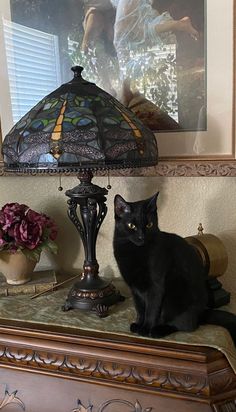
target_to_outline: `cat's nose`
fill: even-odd
[[[134,242],[137,246],[141,246],[144,245],[144,238],[137,238],[135,242]]]
[[[141,232],[140,234],[138,234],[137,238],[138,242],[140,245],[144,243],[144,236]]]

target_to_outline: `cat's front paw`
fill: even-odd
[[[139,333],[139,330],[141,326],[139,323],[134,322],[130,324],[130,331],[133,333]]]
[[[144,326],[141,324],[136,322],[132,322],[134,323],[131,323],[130,327],[130,331],[134,333],[136,333],[142,336],[148,336],[149,334],[149,329],[145,326]]]
[[[141,336],[148,337],[150,335],[150,331],[149,327],[148,327],[144,325],[143,327],[143,325],[141,326],[140,326],[137,333]]]
[[[140,325],[137,330],[136,333],[138,333],[138,335],[143,336],[149,336],[149,332],[150,330],[147,326],[143,325]]]
[[[152,328],[151,329],[149,335],[150,337],[155,338],[162,338],[168,335],[177,331],[177,328],[173,327],[175,326],[165,325],[159,325],[159,326]]]

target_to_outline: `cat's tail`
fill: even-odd
[[[233,340],[235,345],[236,345],[236,315],[233,314],[229,312],[221,310],[214,310],[210,309],[205,312],[201,322],[203,324],[210,324],[224,327],[228,330]]]

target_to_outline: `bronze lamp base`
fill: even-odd
[[[75,283],[69,293],[63,308],[64,311],[76,308],[77,309],[95,311],[98,316],[103,317],[108,316],[108,308],[116,303],[124,300],[124,297],[117,291],[112,283],[99,277],[99,266],[96,257],[96,241],[99,229],[107,213],[106,200],[107,190],[91,183],[93,174],[89,171],[79,174],[80,184],[73,189],[66,192],[66,194],[70,199],[68,202],[69,208],[68,213],[69,217],[77,229],[79,233],[83,243],[85,254],[85,259],[83,268],[83,272],[79,281]],[[77,206],[80,205],[80,218],[77,214]]]
[[[81,279],[73,285],[68,295],[67,299],[63,308],[63,310],[69,310],[75,308],[85,310],[93,311],[100,317],[106,317],[108,313],[109,306],[113,305],[125,299],[115,287],[111,282],[102,279],[97,275],[91,277],[87,275],[82,274]]]

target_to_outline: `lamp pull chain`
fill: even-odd
[[[108,169],[108,181],[107,188],[109,191],[112,187],[110,183],[110,174]]]
[[[61,181],[61,175],[59,175],[59,184],[58,191],[63,191],[63,189]]]

